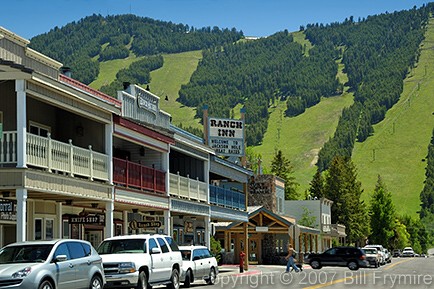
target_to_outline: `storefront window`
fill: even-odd
[[[50,240],[48,239],[53,239],[54,235],[53,228],[54,230],[54,220],[52,219],[46,219],[45,222],[45,239]]]
[[[38,219],[40,218],[33,220],[35,221],[34,226],[34,236],[35,240],[41,240],[42,238],[42,219]]]
[[[63,238],[70,238],[70,230],[68,220],[63,220]]]

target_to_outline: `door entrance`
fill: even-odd
[[[259,237],[251,237],[249,240],[249,264],[258,264],[259,259],[259,255],[258,255],[260,247],[260,241]]]

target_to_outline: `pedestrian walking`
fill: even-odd
[[[291,268],[292,267],[296,272],[300,272],[300,269],[296,266],[295,262],[296,262],[295,256],[296,258],[296,252],[294,248],[293,248],[291,244],[288,244],[288,253],[286,257],[285,258],[287,261],[286,269],[285,273],[289,273]]]

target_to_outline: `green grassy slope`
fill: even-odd
[[[191,51],[182,53],[163,55],[164,59],[164,64],[161,68],[151,72],[151,80],[150,87],[152,92],[161,98],[160,104],[162,109],[172,115],[173,123],[176,125],[182,123],[183,127],[189,126],[201,128],[202,126],[199,122],[199,120],[194,118],[196,110],[185,106],[176,101],[181,85],[188,83],[192,74],[196,69],[199,61],[202,57],[201,51]],[[168,101],[165,101],[166,94],[168,97]]]
[[[294,175],[298,183],[300,183],[299,191],[302,193],[307,189],[316,169],[315,165],[318,152],[325,142],[333,135],[343,108],[353,104],[353,94],[345,93],[341,96],[322,99],[320,103],[313,107],[307,109],[304,114],[292,118],[284,117],[284,113],[286,106],[285,102],[280,102],[274,107],[270,109],[270,113],[269,125],[263,141],[262,145],[253,148],[254,152],[262,155],[262,163],[264,167],[270,168],[276,150],[280,149],[285,157],[289,159],[294,167]]]
[[[97,89],[101,88],[104,85],[108,85],[116,79],[116,73],[121,69],[126,68],[132,63],[141,59],[134,56],[135,55],[131,55],[127,58],[123,59],[118,59],[109,61],[105,61],[100,63],[100,71],[97,79],[90,84],[90,87]]]
[[[422,46],[421,56],[417,67],[410,72],[404,83],[404,90],[398,103],[387,112],[385,120],[375,126],[374,136],[368,138],[365,142],[356,144],[352,159],[358,168],[359,178],[365,191],[364,198],[368,200],[375,186],[377,175],[381,175],[392,195],[398,213],[405,213],[415,215],[419,208],[419,195],[423,187],[426,162],[422,161],[427,156],[427,148],[430,141],[434,124],[433,105],[434,97],[434,21],[431,18]]]

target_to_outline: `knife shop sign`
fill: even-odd
[[[69,219],[69,224],[78,224],[97,225],[105,225],[105,215],[103,214],[88,214],[84,216],[70,216]]]
[[[214,149],[217,154],[223,156],[244,156],[244,120],[228,119],[214,118],[210,117],[208,121],[208,143],[211,148]]]

